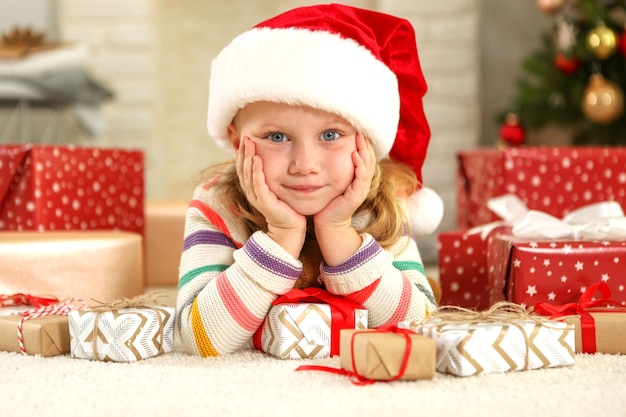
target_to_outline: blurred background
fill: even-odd
[[[217,148],[207,134],[205,124],[210,63],[213,57],[234,37],[260,21],[293,7],[318,3],[313,1],[275,0],[91,0],[0,0],[0,33],[9,33],[17,24],[45,34],[47,42],[75,47],[71,66],[80,66],[89,86],[87,100],[81,94],[56,110],[59,120],[55,129],[65,129],[64,124],[71,124],[63,114],[72,112],[82,125],[68,133],[67,140],[95,146],[143,149],[146,160],[146,198],[153,200],[189,199],[199,171],[209,165],[229,159],[230,155]],[[432,137],[423,173],[425,184],[437,191],[444,200],[446,213],[440,230],[454,229],[455,223],[456,151],[481,146],[493,146],[499,137],[495,113],[506,106],[520,72],[520,59],[539,44],[539,32],[550,24],[550,18],[539,10],[535,1],[503,0],[443,0],[437,1],[363,0],[340,2],[405,17],[414,24],[423,71],[429,86],[424,106],[432,129]],[[2,100],[0,111],[0,133],[4,129],[2,142],[12,141],[11,133],[16,131],[15,112],[19,105],[15,100]],[[10,80],[17,70],[8,60],[0,61],[0,96],[12,87]],[[435,236],[421,238],[424,260],[434,262],[436,257]],[[30,112],[47,110],[45,103]],[[47,116],[40,123],[50,123]]]

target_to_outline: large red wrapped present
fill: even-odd
[[[502,149],[482,149],[466,151],[458,153],[457,200],[457,227],[461,229],[473,227],[497,220],[497,216],[487,207],[487,203],[491,198],[507,194],[515,194],[531,209],[542,211],[556,217],[562,217],[578,207],[596,202],[609,201],[616,201],[626,207],[626,147],[522,147]]]
[[[483,310],[490,307],[490,288],[487,274],[489,266],[487,260],[488,236],[500,229],[505,228],[517,218],[523,216],[528,210],[521,201],[514,196],[506,196],[492,199],[488,202],[488,207],[496,213],[501,220],[470,229],[466,229],[442,232],[438,236],[438,255],[439,281],[442,288],[441,305],[451,305],[478,310]]]
[[[442,289],[440,305],[453,305],[480,310],[489,307],[489,286],[487,274],[487,239],[479,233],[469,233],[467,229],[454,231],[442,232],[438,234],[438,252],[439,282]]]
[[[577,301],[580,295],[591,285],[597,282],[605,282],[615,295],[614,299],[626,306],[626,281],[623,264],[626,259],[626,219],[620,206],[615,202],[594,204],[578,209],[561,219],[536,211],[529,211],[526,216],[515,221],[508,234],[501,230],[489,236],[487,259],[489,266],[488,275],[490,291],[490,303],[506,300],[529,307],[539,302],[546,302],[559,304]]]
[[[74,146],[34,145],[1,145],[0,150],[0,230],[20,231],[25,230],[122,230],[143,234],[144,228],[144,160],[142,151],[104,148],[94,148]]]

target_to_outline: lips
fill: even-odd
[[[316,185],[293,185],[285,187],[290,190],[298,192],[313,192],[318,190],[322,188],[322,186]]]

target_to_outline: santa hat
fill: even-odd
[[[231,149],[228,128],[237,112],[248,104],[258,101],[268,101],[305,105],[337,114],[343,117],[372,142],[378,159],[388,157],[411,165],[422,185],[422,169],[430,136],[430,129],[424,113],[422,100],[427,88],[420,66],[413,26],[406,20],[382,13],[336,4],[296,8],[263,22],[235,38],[212,62],[207,122],[209,134],[223,149]],[[443,217],[443,203],[434,191],[423,187],[410,197],[408,211],[412,232],[417,235],[433,233]]]

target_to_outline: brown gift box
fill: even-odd
[[[364,330],[342,329],[340,336],[340,366],[344,369],[367,379],[384,381],[393,379],[399,374],[407,346],[407,341],[403,334],[373,329]],[[405,373],[398,379],[407,380],[433,379],[435,375],[436,357],[436,343],[433,339],[416,334],[410,334],[412,346]],[[356,371],[352,367],[352,358],[353,354]],[[358,333],[353,338],[354,332]]]
[[[103,303],[125,297],[130,298],[143,293],[145,288],[143,270],[143,258],[142,235],[133,232],[115,231],[49,231],[43,232],[23,231],[21,232],[0,232],[0,293],[11,294],[17,293],[38,294],[49,294],[61,299],[79,298],[92,305],[94,299]]]
[[[24,348],[28,354],[46,357],[65,354],[70,352],[70,337],[69,332],[68,317],[63,315],[51,315],[25,320],[22,327],[22,337]],[[14,314],[0,317],[0,351],[20,352],[19,342],[17,335],[17,328],[22,316]]]
[[[593,319],[595,327],[595,343],[596,347],[595,352],[612,354],[626,354],[626,310],[622,310],[618,312],[613,309],[607,309],[603,312],[597,308],[596,311],[589,312]],[[572,315],[564,318],[563,322],[574,324],[575,328],[575,350],[577,353],[584,352],[582,340],[583,332],[580,315]],[[589,354],[594,352],[585,352]]]
[[[163,286],[176,286],[178,282],[178,271],[183,245],[185,218],[188,205],[188,201],[147,201],[145,205],[146,269],[148,285]]]

